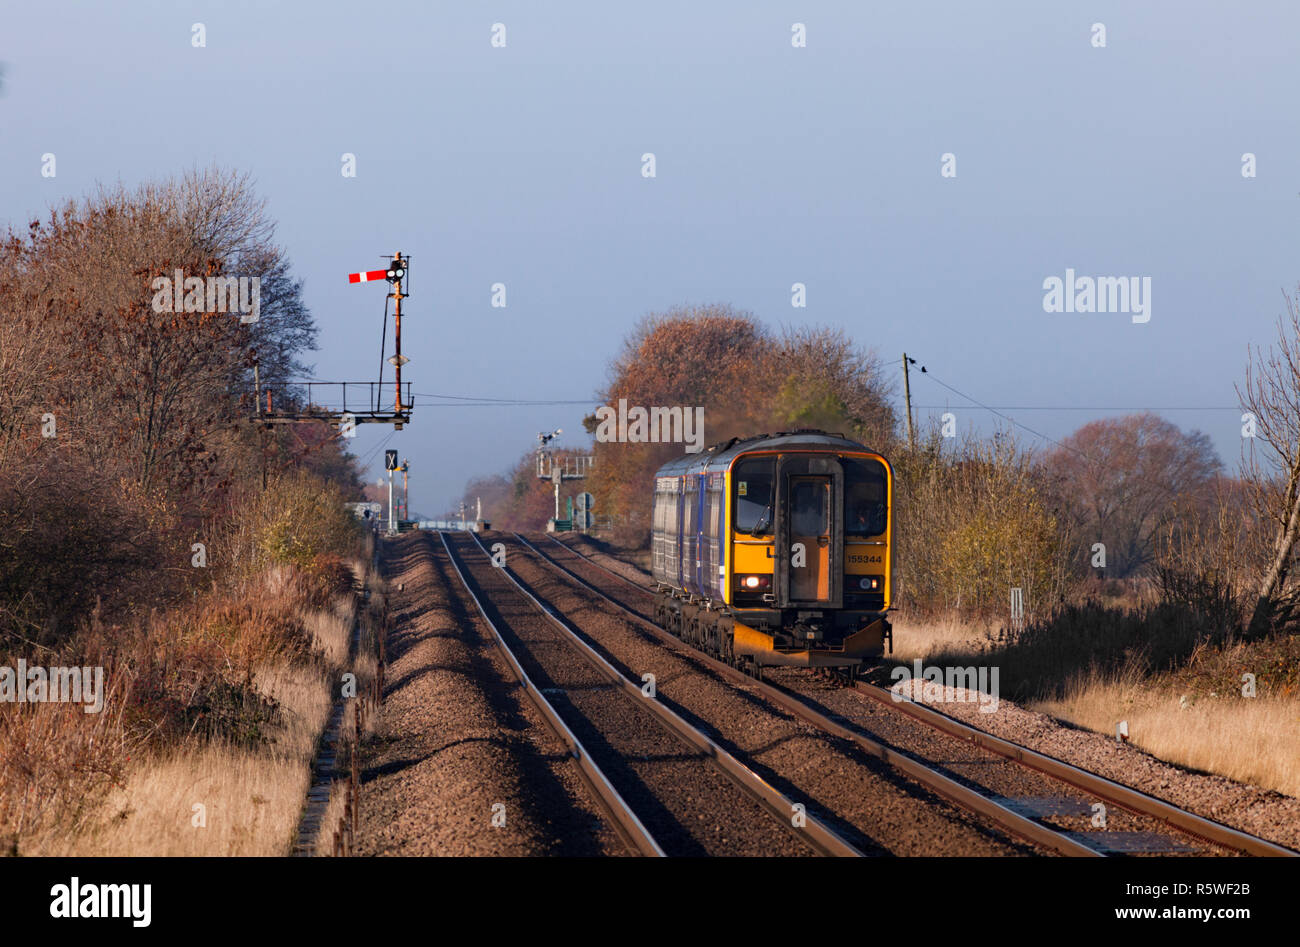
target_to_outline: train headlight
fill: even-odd
[[[879,591],[882,586],[882,578],[878,576],[864,576],[859,581],[859,588],[865,591]]]
[[[762,589],[770,588],[772,576],[768,575],[759,574],[757,575],[736,575],[736,583],[739,588],[748,591],[756,591]]]

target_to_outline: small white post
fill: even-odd
[[[396,523],[394,519],[393,484],[393,469],[388,469],[388,532],[390,535],[396,533]]]

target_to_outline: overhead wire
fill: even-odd
[[[358,460],[358,465],[364,468],[377,453],[384,448],[387,444],[396,434],[396,430],[392,430],[373,448],[362,458]]]
[[[1241,411],[1240,406],[1197,406],[1135,407],[1067,405],[1028,405],[1010,406],[993,406],[1000,411],[1080,411],[1102,413],[1168,412],[1187,411]],[[933,410],[948,409],[951,405],[912,405],[917,409]]]
[[[946,389],[1015,426],[1039,438],[1078,455],[1091,463],[1091,459],[1083,452],[1025,425],[995,408],[985,404],[939,379],[928,368],[923,372],[917,374],[922,377],[929,378]]]
[[[416,396],[423,398],[444,399],[445,403],[439,405],[435,402],[433,406],[447,407],[490,406],[524,406],[535,405],[539,406],[558,405],[591,405],[597,403],[597,399],[592,398],[582,399],[535,399],[513,398],[496,398],[489,396],[469,396],[427,393],[416,393]]]

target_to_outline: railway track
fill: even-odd
[[[493,565],[490,552],[474,534],[451,539],[438,533],[465,592],[490,628],[521,684],[584,769],[584,777],[631,849],[640,854],[808,854],[854,856],[863,854],[836,831],[778,791],[707,736],[621,674],[585,643],[566,620],[538,600],[508,568]]]
[[[444,535],[440,532],[438,536],[465,591],[487,626],[514,676],[528,698],[540,713],[552,731],[565,745],[573,756],[584,784],[603,810],[610,825],[614,827],[628,850],[644,856],[664,856],[662,849],[596,763],[590,754],[543,693],[535,686],[478,599],[450,548]]]
[[[1180,851],[1207,854],[1236,853],[1269,856],[1296,855],[1289,849],[1210,820],[1120,784],[968,726],[909,700],[896,701],[891,692],[862,681],[854,682],[855,691],[889,712],[1013,767],[1029,770],[1057,789],[1048,796],[1013,800],[953,779],[911,755],[886,745],[853,721],[821,712],[810,695],[757,680],[704,653],[692,651],[693,658],[722,678],[758,691],[767,699],[808,724],[853,743],[956,804],[996,822],[1015,835],[1065,855],[1086,856],[1157,851]],[[544,562],[624,614],[659,641],[681,648],[683,643],[652,622],[653,592],[569,545],[549,536],[545,551],[518,533],[516,539]],[[1090,798],[1129,814],[1148,827],[1143,831],[1078,832],[1060,827],[1060,812],[1087,813],[1093,811]],[[638,605],[632,605],[609,591],[613,581],[637,594]],[[566,553],[563,557],[552,555],[557,547]],[[579,574],[599,575],[600,582]]]

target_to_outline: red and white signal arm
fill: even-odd
[[[387,270],[382,270],[367,271],[349,274],[349,283],[362,283],[370,281],[379,281],[387,279]]]

